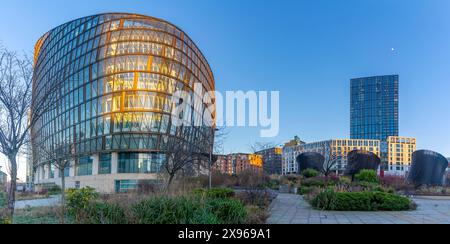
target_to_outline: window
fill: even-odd
[[[80,189],[81,187],[80,181],[76,181],[75,184],[75,189]]]
[[[158,173],[165,160],[165,155],[161,154],[156,154],[134,153],[119,153],[118,168],[118,173]]]
[[[110,153],[108,154],[100,154],[99,159],[99,174],[111,174],[111,155]]]
[[[115,187],[116,193],[122,193],[127,192],[131,190],[136,190],[138,187],[138,181],[136,180],[117,180],[115,183]]]
[[[81,157],[79,160],[79,161],[76,168],[77,170],[77,176],[81,176],[92,175],[92,162],[93,160],[89,157]]]
[[[68,166],[64,168],[64,176],[66,177],[70,177],[70,166]]]

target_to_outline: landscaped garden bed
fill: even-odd
[[[376,171],[370,170],[363,170],[356,174],[353,181],[349,177],[332,175],[330,176],[322,176],[313,170],[305,170],[301,176],[290,176],[290,184],[298,189],[298,194],[302,195],[314,208],[322,210],[339,211],[403,211],[414,210],[416,207],[415,203],[399,191],[392,185],[387,184],[378,177]],[[406,188],[403,184],[402,187]]]
[[[265,202],[258,206],[257,202],[252,202],[256,198],[247,196],[245,192],[237,194],[231,189],[223,188],[217,188],[209,190],[203,189],[197,189],[189,193],[175,196],[159,195],[150,196],[137,200],[133,196],[134,201],[124,201],[123,194],[121,200],[115,200],[114,197],[110,197],[105,201],[94,189],[89,188],[85,188],[78,190],[68,190],[67,204],[69,215],[74,219],[75,223],[92,224],[247,224],[264,224],[268,216]]]

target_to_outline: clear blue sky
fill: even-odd
[[[31,51],[36,40],[45,32],[58,25],[78,17],[104,12],[134,12],[166,19],[185,30],[198,45],[209,61],[215,74],[218,90],[279,90],[281,94],[281,127],[280,136],[269,141],[281,143],[296,135],[307,141],[349,137],[349,78],[388,74],[400,74],[400,135],[418,137],[418,147],[435,150],[450,157],[450,0],[300,0],[285,1],[271,0],[126,0],[82,0],[72,1],[50,0],[15,0],[2,3],[0,19],[0,40],[11,49]],[[259,141],[259,129],[253,128],[230,129],[225,151],[246,151],[250,142]]]

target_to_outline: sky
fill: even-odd
[[[0,18],[0,40],[7,48],[32,54],[35,42],[47,31],[72,19],[104,12],[132,12],[162,18],[178,26],[190,36],[203,52],[212,68],[218,91],[280,91],[280,132],[278,137],[266,139],[259,137],[260,128],[228,128],[228,135],[225,142],[225,152],[249,152],[249,145],[257,141],[265,142],[282,143],[297,135],[304,141],[310,142],[335,138],[348,138],[350,129],[350,96],[349,79],[377,75],[400,74],[400,135],[416,137],[418,141],[418,149],[430,149],[450,157],[450,0],[283,0],[86,0],[69,1],[53,0],[9,0],[2,3]],[[25,166],[21,166],[21,177],[23,177]]]

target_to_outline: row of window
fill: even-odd
[[[124,173],[141,173],[145,174],[150,173],[159,173],[161,168],[165,162],[165,155],[161,154],[149,153],[118,153],[118,166],[117,173],[121,174]],[[75,166],[75,176],[88,176],[93,174],[93,161],[92,157],[80,157],[77,162]],[[111,174],[111,154],[100,154],[99,158],[98,173],[101,174]],[[54,165],[50,165],[49,172],[49,178],[55,178],[55,169]],[[66,177],[70,177],[69,173],[71,168],[66,167],[64,172]]]

